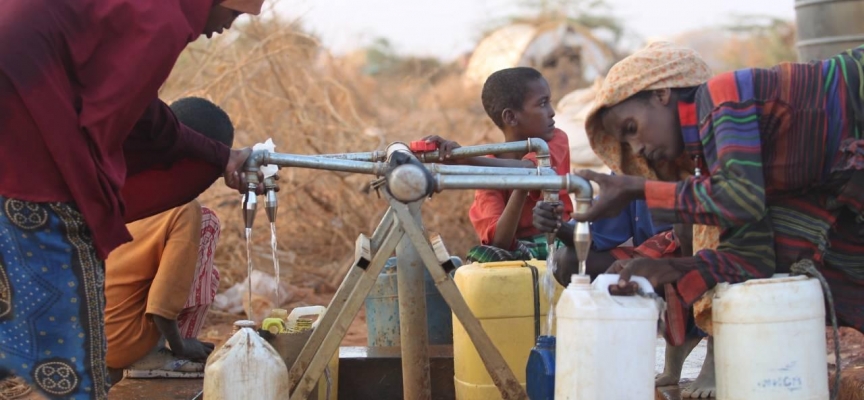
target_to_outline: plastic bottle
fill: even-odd
[[[255,326],[254,321],[235,321],[235,326],[238,330],[226,343],[209,357],[205,368],[204,389],[204,398],[211,400],[241,400],[245,399],[272,400],[287,398],[289,393],[287,368],[278,353],[254,330]]]
[[[655,350],[659,310],[655,300],[640,296],[611,296],[608,286],[618,284],[618,275],[605,274],[599,276],[592,285],[586,275],[573,275],[571,283],[564,291],[556,307],[558,315],[555,372],[555,400],[654,400]],[[644,293],[654,293],[649,281],[641,277],[633,277],[631,281],[636,282]]]
[[[526,389],[530,400],[554,400],[555,380],[555,346],[556,338],[553,336],[538,336],[536,344],[529,355],[528,362],[526,368]]]

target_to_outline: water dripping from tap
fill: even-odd
[[[555,271],[557,266],[555,262],[554,252],[555,250],[554,239],[547,244],[546,272],[544,278],[545,293],[549,307],[547,314],[547,319],[545,335],[549,336],[553,336],[552,328],[555,320],[555,307],[554,298],[556,290],[556,282],[554,276]]]
[[[277,307],[281,306],[279,298],[279,289],[281,280],[279,259],[277,249],[277,240],[275,223],[270,221],[271,239],[271,247],[274,269],[274,274],[277,283],[274,290],[274,297],[273,304]]]
[[[246,245],[247,267],[247,292],[248,302],[247,317],[249,321],[254,321],[253,316],[252,289],[252,280],[253,264],[251,250],[251,237],[252,229],[247,227],[245,230]]]

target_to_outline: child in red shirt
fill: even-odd
[[[524,141],[530,138],[541,138],[549,144],[551,165],[560,176],[569,173],[570,154],[568,138],[564,132],[555,128],[549,85],[540,73],[533,68],[519,67],[501,70],[492,74],[485,83],[481,95],[483,105],[487,114],[503,133],[505,142]],[[481,245],[471,249],[467,256],[468,261],[488,262],[536,258],[544,260],[547,256],[546,236],[534,227],[532,211],[536,203],[542,199],[542,193],[519,190],[477,190],[469,214],[472,223],[481,241]],[[451,150],[460,147],[456,142],[430,135],[425,141],[438,143],[443,163],[481,166],[531,168],[537,167],[536,153],[511,154],[455,160],[450,157]],[[559,196],[564,208],[562,220],[567,223],[573,210],[569,195],[563,189]]]

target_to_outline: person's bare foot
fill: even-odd
[[[672,346],[667,343],[665,351],[665,356],[664,371],[655,377],[655,386],[659,387],[668,386],[673,386],[679,384],[684,363],[687,357],[703,338],[700,337],[694,337],[685,339],[685,343],[680,346]]]
[[[681,391],[681,397],[685,398],[706,399],[715,397],[716,393],[716,380],[714,358],[713,337],[709,337],[707,347],[707,354],[699,374],[695,381],[689,384],[686,388]]]

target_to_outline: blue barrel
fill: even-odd
[[[554,336],[538,336],[536,346],[531,350],[526,367],[526,390],[530,400],[554,400],[555,374],[555,344],[556,340]]]
[[[368,329],[367,343],[369,347],[384,346],[401,346],[396,265],[396,257],[389,259],[365,301],[367,331]],[[426,298],[426,307],[429,345],[442,345],[453,344],[452,312],[448,305],[439,292],[428,270],[424,270]],[[462,263],[458,257],[452,257],[454,265],[458,268]]]

